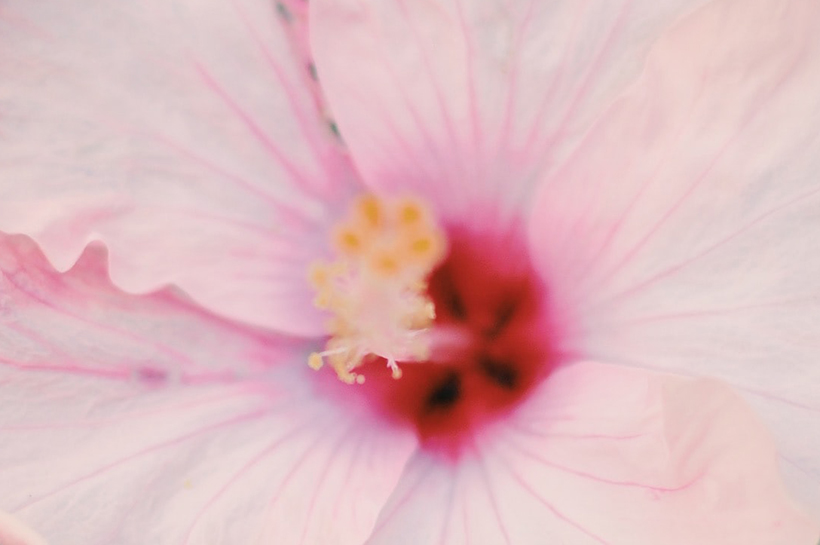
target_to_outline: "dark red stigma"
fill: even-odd
[[[433,351],[430,361],[401,363],[402,379],[393,379],[382,358],[375,358],[360,369],[367,382],[358,388],[390,418],[414,427],[423,443],[430,448],[458,449],[459,445],[482,425],[507,413],[525,398],[535,385],[546,377],[554,365],[549,334],[546,291],[531,265],[526,246],[520,238],[494,237],[457,231],[449,233],[450,253],[429,279],[429,293],[436,306],[435,328],[439,330],[456,331],[465,340],[454,349]]]

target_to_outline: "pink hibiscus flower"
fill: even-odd
[[[820,516],[820,370],[811,357],[817,352],[817,226],[820,87],[820,8],[811,0],[555,2],[483,0],[311,0],[308,43],[306,5],[250,1],[36,2],[4,0],[0,7],[0,230],[0,256],[0,508],[60,544],[353,543],[814,544]],[[35,544],[40,538],[2,514],[0,541]]]

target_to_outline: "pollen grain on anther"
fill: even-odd
[[[427,278],[446,254],[447,244],[443,230],[437,225],[431,212],[421,201],[409,198],[384,199],[374,195],[364,195],[354,201],[347,216],[332,229],[331,239],[335,255],[333,261],[312,263],[308,276],[316,292],[314,305],[329,312],[328,331],[330,335],[324,350],[311,354],[308,363],[315,370],[327,363],[335,370],[339,379],[350,384],[363,382],[363,378],[356,369],[360,368],[366,359],[373,356],[384,358],[395,380],[403,376],[398,362],[415,361],[428,357],[430,340],[426,334],[436,316],[435,307],[428,292]]]

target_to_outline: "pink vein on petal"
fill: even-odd
[[[301,421],[295,425],[287,432],[275,440],[270,442],[260,451],[255,454],[238,470],[232,474],[228,480],[211,497],[202,508],[195,516],[185,534],[185,545],[189,544],[193,531],[201,518],[209,511],[218,500],[248,472],[271,454],[273,450],[277,448],[288,440],[298,435],[302,432],[306,431],[308,425],[302,425],[314,420],[309,419],[305,422]]]
[[[46,347],[55,355],[60,357],[64,361],[72,361],[73,357],[63,350],[55,345],[48,338],[19,323],[3,323],[4,328],[17,333],[25,337],[34,342],[37,346]],[[26,365],[18,362],[15,367],[24,367]]]
[[[453,121],[450,115],[449,110],[444,102],[444,95],[432,67],[427,50],[424,46],[424,42],[419,35],[417,30],[407,9],[406,0],[398,0],[406,22],[421,55],[422,60],[429,78],[429,82],[433,87],[434,92],[439,111],[450,139],[451,153],[458,153],[460,149],[459,143],[456,135]]]
[[[817,470],[808,470],[793,460],[779,453],[778,457],[813,480],[820,482],[820,474],[817,473]]]
[[[177,153],[177,154],[192,160],[208,170],[229,182],[233,182],[243,189],[269,203],[282,213],[292,219],[309,222],[307,212],[294,208],[293,200],[281,199],[263,190],[244,178],[223,168],[211,160],[198,154],[178,143],[164,136],[155,135],[151,137]]]
[[[351,453],[350,462],[347,466],[341,486],[342,490],[347,489],[353,476],[353,472],[354,466],[358,461],[363,459],[362,450],[363,447],[366,442],[366,435],[363,435],[356,443]],[[337,502],[334,506],[331,517],[336,520],[339,514],[339,510],[342,506],[342,502]]]
[[[212,396],[208,396],[183,403],[168,405],[161,407],[153,407],[149,409],[137,411],[115,417],[87,419],[80,421],[51,422],[32,425],[22,425],[0,426],[0,431],[18,431],[51,430],[74,428],[93,428],[109,424],[116,424],[133,419],[139,419],[158,414],[177,413],[190,409],[196,409],[217,402],[248,395],[253,390],[246,385],[239,385],[234,392],[223,392]]]
[[[238,4],[237,0],[231,0],[232,6],[237,13],[242,23],[266,60],[286,94],[292,110],[297,116],[303,135],[308,139],[315,157],[321,164],[325,164],[324,158],[314,132],[307,129],[311,124],[297,100],[297,94],[292,84],[285,76],[284,70],[277,62],[269,47],[266,46],[256,27],[252,23],[244,9]]]
[[[633,209],[640,201],[647,189],[657,181],[664,165],[669,158],[668,154],[664,154],[657,162],[651,172],[640,184],[638,190],[634,193],[613,224],[607,231],[601,243],[585,266],[579,278],[584,279],[588,277],[590,272],[595,271],[599,260],[603,257],[605,252],[622,228]],[[559,178],[564,170],[580,157],[585,149],[590,144],[595,131],[591,131],[586,134],[558,172],[555,177]],[[568,240],[572,240],[572,233],[576,233],[585,214],[578,214],[578,219],[574,224],[572,230],[566,235]],[[605,126],[610,118],[616,118],[619,112],[615,110],[610,110],[599,123]],[[685,124],[681,124],[677,129],[674,136],[671,140],[675,142],[679,141],[682,135]],[[693,100],[684,118],[689,118],[697,100]],[[698,97],[705,87],[701,85],[697,95]],[[674,149],[675,145],[669,148]]]
[[[439,537],[439,545],[447,545],[447,538],[451,521],[453,516],[453,511],[454,507],[460,480],[462,467],[461,465],[457,465],[454,469],[454,473],[452,478],[450,481],[449,500],[447,503],[442,524],[441,533]],[[464,506],[461,507],[465,510]]]
[[[599,361],[606,362],[611,365],[618,365],[651,371],[655,372],[668,373],[670,369],[655,365],[645,363],[638,360],[618,357],[590,351],[584,352],[584,358]],[[776,395],[739,384],[736,381],[723,376],[719,376],[720,380],[724,382],[733,388],[759,397],[778,402],[798,408],[815,412],[820,412],[820,408],[802,403],[793,401]],[[703,378],[703,374],[693,373],[683,368],[677,368],[673,371],[679,375],[691,378]]]
[[[561,62],[549,85],[537,110],[524,146],[524,150],[532,150],[536,145],[548,108],[559,88],[564,76],[566,69],[569,64]],[[581,23],[585,10],[578,8],[577,15],[573,20],[568,36],[563,45],[561,57],[567,59],[571,45],[575,43],[576,33],[580,31]],[[585,0],[586,7],[588,7],[589,1]]]
[[[579,523],[565,515],[553,505],[532,488],[528,482],[524,479],[509,465],[504,466],[522,488],[549,510],[555,517],[603,545],[611,545],[610,543],[592,532]]]
[[[133,493],[132,495],[134,499],[131,504],[131,508],[127,510],[124,510],[120,518],[119,524],[115,525],[107,539],[103,541],[106,543],[115,543],[115,538],[119,533],[129,515],[129,512],[135,508],[138,505],[142,498],[146,497],[147,493],[151,488],[160,476],[155,474],[150,480],[146,480],[141,488],[139,493]]]
[[[428,478],[430,473],[426,471],[421,471],[417,480],[393,506],[393,507],[375,526],[372,535],[374,535],[390,521],[401,509],[407,502],[413,494],[422,484]],[[427,467],[432,466],[432,462],[428,462]]]
[[[467,68],[468,98],[469,97],[470,116],[473,140],[473,145],[475,157],[483,157],[483,129],[478,108],[478,101],[475,78],[475,56],[474,45],[470,37],[469,26],[466,20],[463,6],[461,0],[454,0],[456,7],[461,33],[464,41],[468,57],[466,64]],[[473,163],[476,168],[480,168],[477,163]],[[478,176],[479,172],[474,172],[473,175]]]
[[[533,11],[536,0],[530,0],[521,26],[515,34],[515,39],[513,49],[513,56],[509,73],[507,93],[505,102],[502,126],[500,132],[500,144],[498,147],[496,157],[493,164],[500,164],[502,155],[506,152],[509,152],[509,145],[511,142],[510,133],[512,126],[512,118],[514,114],[515,101],[517,94],[519,69],[521,60],[520,55],[521,43],[533,18]]]
[[[99,377],[113,379],[130,379],[132,374],[130,369],[114,369],[90,368],[74,363],[61,365],[57,364],[43,363],[32,363],[22,364],[16,361],[4,358],[0,358],[0,363],[7,366],[22,370],[31,371],[54,372],[65,372],[78,375]]]
[[[275,231],[275,227],[265,227],[227,216],[200,210],[179,208],[166,206],[159,206],[151,204],[152,211],[164,212],[183,217],[187,217],[198,220],[204,220],[209,223],[218,223],[245,231],[243,234],[249,238],[253,236],[263,240],[270,240],[271,236]],[[283,253],[283,258],[287,255]]]
[[[769,393],[759,390],[735,384],[733,384],[734,387],[750,394],[769,400],[777,402],[801,409],[820,413],[820,406],[814,406],[794,401]]]
[[[318,497],[321,490],[327,479],[326,479],[335,458],[335,453],[342,451],[341,447],[351,439],[351,435],[347,433],[354,425],[350,425],[341,435],[340,440],[333,444],[333,448],[329,449],[329,453],[328,458],[318,478],[318,485],[313,489],[307,511],[305,521],[299,541],[300,545],[304,544],[311,518],[313,514]]]
[[[48,308],[53,310],[58,313],[69,317],[74,320],[93,326],[101,330],[135,341],[148,343],[157,348],[157,350],[166,354],[186,365],[193,365],[193,361],[186,355],[153,340],[149,340],[136,334],[90,320],[61,307],[57,306],[28,290],[15,280],[14,275],[3,271],[2,274],[11,285],[22,294]],[[25,258],[20,257],[16,251],[15,254],[21,261]]]
[[[587,94],[591,87],[593,77],[599,73],[602,65],[606,59],[608,53],[614,50],[612,45],[616,37],[622,29],[623,24],[628,20],[627,16],[633,0],[625,0],[622,5],[621,9],[596,56],[591,67],[587,72],[582,81],[581,87],[574,97],[569,107],[566,111],[564,117],[559,124],[555,137],[559,140],[564,133],[573,115],[583,99]]]
[[[480,452],[477,446],[473,443],[471,447],[476,457],[478,464],[479,472],[485,484],[487,493],[493,513],[499,528],[503,534],[506,545],[511,545],[512,542],[503,521],[496,497],[484,457],[486,454]]]
[[[389,59],[382,48],[376,52],[387,75],[393,80],[395,87],[405,104],[407,110],[424,139],[426,143],[428,151],[434,156],[441,167],[445,171],[450,162],[442,160],[441,151],[429,133],[426,126],[422,121],[419,113],[405,91],[405,86],[402,85]],[[381,34],[376,26],[372,18],[367,20],[373,32],[377,36]],[[383,114],[383,119],[390,116]]]
[[[750,229],[758,225],[770,217],[788,208],[820,193],[819,187],[794,198],[758,216],[723,238],[715,242],[700,252],[684,260],[661,271],[647,279],[636,284],[627,289],[617,293],[593,306],[592,308],[599,308],[630,295],[648,286],[673,275],[737,238]]]
[[[135,460],[141,457],[166,448],[178,445],[186,441],[222,428],[257,418],[269,412],[271,404],[263,408],[250,411],[199,429],[168,441],[157,443],[101,467],[61,486],[45,494],[30,500],[11,510],[15,513],[24,510],[61,492],[77,484],[99,476],[121,465]]]
[[[789,306],[802,305],[806,305],[815,306],[820,304],[820,295],[811,295],[804,298],[762,302],[757,304],[741,305],[730,307],[707,309],[700,311],[669,313],[641,316],[631,319],[617,321],[612,323],[612,325],[632,327],[649,323],[673,320],[698,319],[713,316],[721,316],[729,314],[744,313],[750,311],[764,309],[775,309]]]
[[[315,447],[321,442],[328,440],[324,435],[324,430],[333,426],[331,424],[320,429],[315,440],[311,442],[305,450],[306,454],[299,457],[299,459],[294,465],[290,467],[284,479],[278,484],[277,489],[274,495],[268,503],[268,508],[271,509],[278,503],[282,494],[290,481],[296,476],[303,465],[316,451]],[[341,434],[342,440],[340,443],[345,439],[345,433],[353,426],[352,423],[349,427],[345,428]]]
[[[618,216],[614,224],[608,231],[601,245],[597,250],[586,267],[587,271],[594,271],[597,263],[623,226],[632,210],[644,195],[646,190],[658,180],[663,167],[669,158],[669,154],[664,154],[657,162],[654,169],[646,178],[625,208]],[[701,95],[705,90],[705,82],[701,81],[698,90],[695,94],[695,98],[690,105],[684,119],[690,118]],[[686,123],[681,123],[671,141],[680,142]],[[588,143],[589,133],[576,151],[580,151]],[[615,117],[618,112],[613,111],[605,117]]]
[[[394,164],[399,164],[402,159],[408,158],[414,155],[418,157],[417,152],[408,142],[401,130],[398,129],[390,116],[382,112],[381,118],[381,122],[387,130],[401,147],[405,157],[397,157],[393,158]],[[431,172],[424,161],[417,159],[412,166],[413,169],[423,168],[425,171],[425,177],[429,179],[434,179],[438,176]],[[432,152],[438,159],[441,164],[439,152]],[[426,137],[428,141],[428,150],[431,146],[429,137]],[[417,183],[414,177],[411,183]]]
[[[314,181],[303,174],[278,148],[273,140],[251,117],[247,112],[243,110],[214,77],[205,66],[194,60],[192,64],[203,82],[224,104],[230,110],[239,118],[250,132],[263,145],[291,176],[293,180],[300,183],[299,188],[304,189],[311,188],[315,190]]]
[[[243,397],[253,394],[260,395],[264,393],[267,397],[271,397],[275,392],[266,388],[264,392],[253,392],[257,389],[247,384],[239,384],[235,386],[235,391],[224,392],[214,395],[204,397],[183,403],[173,404],[137,411],[111,418],[88,418],[80,422],[69,421],[63,422],[55,422],[22,426],[0,426],[0,430],[9,431],[56,430],[70,428],[94,428],[110,424],[117,424],[127,420],[138,419],[153,415],[171,413],[169,412],[179,413],[189,409],[195,409],[221,401]],[[284,390],[276,393],[288,393]]]
[[[461,516],[462,524],[464,535],[464,544],[467,545],[471,544],[470,531],[470,527],[468,514],[466,505],[462,504],[461,512]]]
[[[666,210],[655,224],[648,229],[646,234],[631,248],[627,251],[621,259],[601,277],[608,277],[615,273],[635,257],[646,244],[650,241],[660,228],[664,224],[677,212],[705,181],[710,173],[718,164],[723,157],[739,139],[744,129],[754,121],[765,108],[761,106],[750,111],[737,129],[734,135],[728,138],[721,148],[680,197]],[[777,91],[786,81],[796,68],[798,61],[797,58],[773,88],[763,100],[764,103],[774,97]]]
[[[571,119],[574,112],[588,92],[594,76],[599,75],[601,65],[606,58],[608,53],[614,49],[611,45],[626,20],[626,16],[631,0],[626,0],[622,5],[621,11],[608,32],[603,44],[598,50],[591,66],[587,71],[578,90],[558,126],[554,138],[558,139],[565,131],[567,125]],[[537,122],[533,124],[533,129],[528,138],[527,148],[531,149],[540,135],[540,130],[543,123],[543,117],[546,113],[549,102],[549,95],[553,93],[552,89],[543,102],[536,117]],[[562,75],[565,71],[563,67],[558,75]],[[567,66],[571,63],[564,62],[562,66]],[[557,80],[554,88],[557,89]],[[581,14],[578,19],[580,23]],[[574,27],[579,28],[579,24]],[[568,41],[567,45],[572,42]]]
[[[692,479],[691,481],[679,486],[673,487],[663,487],[628,481],[621,481],[609,479],[571,468],[552,462],[514,442],[508,442],[507,444],[510,448],[547,467],[579,477],[601,483],[610,485],[650,490],[657,492],[677,492],[688,488],[701,479],[700,475]]]
[[[510,427],[524,434],[547,439],[553,439],[564,438],[576,440],[608,440],[619,441],[637,439],[648,435],[644,433],[639,433],[622,435],[600,434],[578,434],[562,432],[552,433],[547,433],[526,427],[516,422],[511,422]]]

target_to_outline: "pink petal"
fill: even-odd
[[[498,0],[311,0],[314,51],[320,78],[345,139],[366,182],[375,187],[402,191],[413,190],[431,197],[443,212],[469,218],[477,203],[486,205],[500,199],[501,213],[520,213],[519,206],[531,185],[576,143],[595,113],[637,73],[648,46],[663,26],[694,4],[687,1],[622,0],[615,2],[534,1],[505,3]]]
[[[4,545],[46,545],[46,542],[35,532],[18,521],[18,520],[4,512],[0,511],[0,542]]]
[[[564,351],[609,362],[721,378],[742,390],[773,426],[785,464],[802,496],[820,518],[820,367],[817,363],[820,333],[820,265],[818,157],[820,153],[820,40],[820,5],[810,1],[717,1],[682,21],[655,45],[641,80],[609,110],[561,169],[544,181],[532,227],[532,243],[556,301],[576,330],[565,339]]]
[[[0,238],[0,292],[3,296],[0,371],[0,506],[57,544],[76,545],[144,544],[267,543],[274,534],[284,543],[361,543],[369,534],[380,507],[393,488],[416,440],[410,434],[384,428],[365,407],[329,396],[304,362],[310,346],[212,317],[170,290],[146,296],[127,295],[112,287],[105,277],[104,252],[92,247],[69,272],[61,275],[52,270],[28,238]]]
[[[512,418],[476,441],[473,455],[456,465],[422,454],[414,457],[396,491],[382,513],[369,544],[426,543],[496,543],[525,544],[545,543],[600,544],[728,545],[773,544],[815,545],[820,529],[796,509],[783,490],[772,440],[744,403],[727,388],[711,381],[699,381],[592,363],[580,363],[563,368]]]
[[[303,59],[293,51],[286,30],[272,3],[251,1],[153,0],[122,5],[100,0],[77,3],[13,0],[0,7],[0,174],[0,230],[29,234],[36,239],[59,270],[69,269],[89,240],[102,239],[111,249],[111,275],[119,287],[141,293],[172,282],[182,287],[199,303],[233,318],[301,334],[321,331],[319,317],[311,305],[305,272],[308,263],[324,251],[324,226],[334,219],[325,202],[345,196],[353,179],[349,165],[311,91],[315,84]]]

